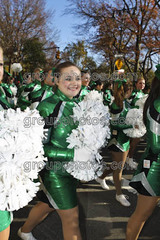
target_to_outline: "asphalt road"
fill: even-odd
[[[127,196],[131,203],[131,207],[124,207],[118,203],[115,199],[115,190],[112,179],[112,176],[105,178],[110,188],[109,190],[103,190],[98,183],[94,181],[86,183],[80,183],[78,189],[78,193],[80,213],[80,226],[83,238],[83,240],[125,240],[125,235],[126,225],[130,216],[134,210],[136,205],[137,196],[128,185],[128,181],[123,180],[123,191]],[[56,213],[57,212],[53,212],[42,222],[33,230],[33,234],[37,240],[63,240],[61,225],[60,219]],[[140,235],[139,240],[145,239],[148,240],[160,240],[160,207],[157,206],[153,214],[146,223]],[[17,231],[23,223],[27,217],[30,210],[34,204],[38,201],[35,198],[29,205],[22,209],[14,213],[14,219],[11,225],[11,229],[10,240],[17,240],[21,239],[17,236]],[[137,162],[144,150],[146,141],[142,140],[138,146],[136,151],[135,156]],[[126,168],[123,172],[123,178],[129,180],[132,176],[134,171]],[[104,148],[103,155],[106,162],[111,161],[110,154]]]

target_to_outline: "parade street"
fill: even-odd
[[[137,194],[128,185],[128,181],[124,179],[131,179],[134,172],[133,170],[128,170],[126,166],[126,168],[123,172],[123,181],[122,180],[123,190],[124,194],[128,197],[131,203],[131,207],[125,207],[119,204],[115,199],[115,189],[113,184],[113,180],[111,175],[106,178],[106,181],[110,188],[109,190],[103,190],[100,185],[100,184],[95,181],[92,181],[88,183],[80,183],[78,188],[78,192],[80,211],[80,225],[82,233],[83,240],[125,240],[125,232],[127,223],[129,218],[134,210],[136,204]],[[63,240],[60,220],[56,212],[53,212],[41,223],[33,230],[34,237],[38,240]],[[146,240],[160,240],[160,207],[157,206],[152,216],[146,223],[140,235],[139,240],[145,239]],[[38,201],[35,198],[29,205],[22,209],[14,213],[14,219],[11,225],[11,229],[10,240],[17,240],[21,239],[17,236],[17,231],[23,224],[27,217],[30,210],[34,205]],[[145,142],[143,138],[138,146],[136,154],[135,155],[137,163],[145,148]],[[106,162],[111,162],[110,155],[107,150],[103,150],[103,155]]]

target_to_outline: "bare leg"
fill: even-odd
[[[10,227],[9,225],[6,229],[1,232],[0,233],[0,240],[8,240],[9,238],[10,231]]]
[[[118,195],[122,194],[121,185],[121,181],[123,169],[126,159],[128,152],[129,151],[123,152],[112,152],[114,151],[111,152],[112,156],[113,163],[116,163],[117,163],[114,167],[114,164],[112,166],[112,168],[116,168],[114,169],[113,170],[113,178],[116,190],[116,194]]]
[[[98,178],[103,179],[108,175],[113,172],[113,171],[110,165],[107,165],[107,167],[104,171],[103,174]]]
[[[63,232],[64,240],[82,240],[82,239],[79,227],[79,215],[78,206],[75,206],[77,207],[71,209],[65,210],[57,210],[57,212],[59,215],[61,219],[62,223]]]
[[[26,221],[22,227],[21,230],[22,232],[27,233],[31,232],[35,226],[39,224],[42,220],[46,218],[46,217],[50,212],[54,211],[54,209],[49,207],[48,204],[41,202],[40,202],[37,204],[32,208]]]
[[[159,197],[151,197],[142,195],[138,195],[138,199],[136,208],[134,212],[130,218],[128,222],[126,233],[126,240],[137,240],[140,233],[142,229],[144,224],[149,217],[152,213],[157,204]]]
[[[132,138],[130,141],[130,146],[129,153],[128,154],[129,158],[133,158],[135,151],[136,148],[140,141],[140,138]]]

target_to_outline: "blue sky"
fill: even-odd
[[[76,34],[75,36],[74,33],[73,26],[74,24],[79,22],[81,20],[71,15],[63,15],[65,9],[68,4],[67,0],[46,0],[46,8],[49,9],[53,9],[55,10],[55,14],[53,20],[53,24],[55,25],[56,29],[60,31],[59,35],[59,39],[55,41],[58,46],[59,46],[61,51],[65,48],[67,44],[72,42],[76,42],[77,38]]]

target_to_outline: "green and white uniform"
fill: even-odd
[[[130,125],[126,125],[125,122],[126,115],[130,108],[130,106],[126,100],[123,103],[123,109],[120,109],[114,101],[111,105],[110,111],[111,115],[111,138],[108,144],[108,146],[109,150],[114,151],[120,151],[124,152],[128,150],[130,146],[130,144],[129,137],[125,135],[126,134],[122,131],[125,129],[132,128],[132,126]]]
[[[145,94],[141,91],[143,90],[134,90],[132,93],[131,97],[130,98],[130,104],[131,106],[135,106],[136,105],[136,101],[143,97]]]
[[[1,96],[3,96],[3,98],[5,98],[12,108],[14,108],[14,104],[13,101],[14,95],[11,89],[10,90],[10,86],[6,83],[2,83],[0,84]]]
[[[108,89],[104,92],[104,105],[110,106],[109,105],[111,104],[112,96],[111,91],[112,90]]]
[[[79,92],[78,96],[75,97],[78,98],[79,101],[82,101],[84,98],[86,94],[90,92],[90,89],[89,91],[87,87],[82,85],[81,87],[80,94]]]
[[[0,110],[2,110],[10,108],[11,106],[8,101],[7,102],[6,96],[3,90],[0,88]]]
[[[77,205],[76,188],[77,184],[77,180],[73,178],[70,174],[65,171],[63,164],[70,161],[73,161],[74,155],[74,149],[67,149],[68,144],[66,141],[67,136],[71,133],[73,128],[74,129],[78,127],[73,121],[72,117],[74,104],[75,99],[70,99],[63,94],[58,88],[54,95],[46,99],[39,104],[37,109],[38,109],[40,114],[45,120],[45,128],[48,132],[44,144],[44,148],[45,156],[49,159],[46,167],[40,174],[42,182],[43,189],[51,205],[56,209],[69,209],[73,208]]]
[[[29,108],[32,110],[36,108],[37,108],[38,104],[45,99],[53,95],[54,94],[53,91],[53,87],[48,85],[44,83],[42,87],[39,90],[31,92],[29,95],[29,98],[30,104]]]
[[[39,90],[41,87],[41,82],[37,80],[35,80],[35,81],[26,85],[21,93],[21,94],[18,99],[17,104],[18,107],[22,109],[20,110],[25,110],[26,108],[30,106],[31,102],[29,100],[31,92],[32,93]]]
[[[131,186],[137,190],[140,194],[150,196],[160,196],[160,97],[151,104],[147,112],[147,123],[146,127],[147,131],[146,135],[147,139],[147,147],[145,152],[140,162],[133,178],[130,183]]]

